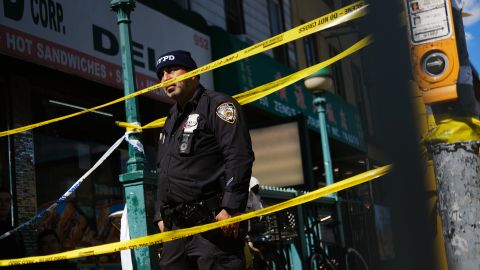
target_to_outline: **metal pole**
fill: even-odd
[[[480,192],[479,178],[480,166],[480,156],[478,155],[480,142],[468,142],[464,143],[447,144],[443,143],[434,145],[430,148],[433,158],[437,181],[438,203],[438,207],[442,221],[443,233],[449,269],[459,270],[476,269],[480,264],[479,251],[480,235],[478,231],[480,216],[480,202],[479,198]]]
[[[300,254],[299,253],[300,259],[300,263],[296,260],[293,261],[294,265],[293,263],[294,268],[292,269],[309,269],[310,266],[308,260],[308,252],[305,231],[306,226],[305,225],[305,220],[304,209],[303,205],[298,205],[297,207],[296,205],[297,217],[297,225],[298,235]],[[302,194],[298,191],[297,190],[295,196],[297,197],[301,195]]]
[[[153,198],[145,196],[147,191],[146,184],[152,184],[147,179],[144,171],[145,163],[143,153],[129,145],[128,147],[129,157],[127,164],[127,172],[119,176],[119,180],[124,185],[125,197],[128,211],[128,220],[130,237],[135,238],[147,235],[148,231],[146,206],[146,202],[151,203]],[[110,4],[111,9],[116,12],[119,29],[123,74],[124,94],[127,95],[136,91],[135,83],[136,81],[134,68],[132,59],[130,22],[130,12],[134,10],[136,3],[132,0],[112,0]],[[133,250],[134,256],[133,260],[135,269],[153,269],[155,264],[153,260],[155,258],[153,249],[148,247],[144,247]],[[126,117],[127,121],[131,123],[139,123],[136,97],[125,101]],[[137,133],[129,134],[129,139],[141,140],[141,136]]]
[[[437,183],[438,207],[442,221],[443,233],[448,264],[449,269],[462,270],[479,268],[480,263],[479,255],[480,249],[480,236],[478,232],[480,216],[480,187],[479,183],[480,175],[480,162],[479,151],[480,141],[473,140],[451,143],[434,142],[428,148],[432,155]],[[461,11],[454,1],[452,1],[452,8],[460,67],[460,72],[457,83],[458,100],[438,105],[433,105],[432,110],[437,120],[447,117],[473,117],[477,118],[480,114],[479,104],[474,92],[471,67],[469,62]]]
[[[334,182],[331,157],[328,139],[328,135],[326,127],[326,111],[325,107],[326,103],[326,99],[320,94],[312,101],[317,108],[319,121],[321,142],[322,146],[322,152],[324,164],[324,168],[327,186],[333,184]],[[339,233],[341,246],[345,248],[345,238],[343,228],[343,224],[341,206],[336,192],[330,195],[336,202],[336,207]]]

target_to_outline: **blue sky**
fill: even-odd
[[[460,7],[464,6],[463,7],[463,12],[471,15],[464,18],[465,33],[466,37],[468,50],[470,59],[477,71],[480,71],[480,0],[456,0]]]

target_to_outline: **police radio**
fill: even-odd
[[[410,40],[410,51],[412,67],[414,78],[419,87],[423,92],[423,99],[424,103],[429,104],[454,100],[458,98],[456,85],[459,71],[459,62],[450,0],[404,0],[408,29]]]
[[[187,155],[191,154],[191,149],[193,138],[193,133],[185,133],[185,131],[182,135],[179,146],[179,153],[183,155]]]

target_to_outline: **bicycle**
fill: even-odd
[[[254,243],[249,235],[247,235],[247,245],[253,256],[252,262],[251,266],[246,269],[255,270],[286,270],[285,266],[286,264],[284,257],[276,251],[277,247],[271,243],[265,242],[256,242]]]
[[[282,211],[272,215],[268,215],[261,218],[253,218],[250,223],[250,228],[246,238],[248,248],[253,257],[251,267],[247,269],[256,270],[261,270],[265,269],[270,270],[290,270],[290,259],[287,252],[285,250],[290,242],[296,237],[296,232],[294,235],[294,226],[286,221],[292,219],[290,211]]]
[[[311,249],[311,254],[308,259],[310,269],[333,270],[342,270],[340,269],[350,270],[351,258],[352,253],[360,261],[363,268],[361,269],[369,270],[368,265],[359,251],[351,247],[343,248],[332,242],[322,241],[319,236],[318,230],[320,230],[320,225],[326,221],[319,220],[315,220],[312,224],[305,229],[305,233],[308,239],[312,240]],[[334,222],[330,222],[327,226],[335,228],[339,225]]]

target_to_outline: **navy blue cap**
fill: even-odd
[[[196,69],[197,67],[196,63],[192,58],[190,53],[186,51],[180,50],[176,50],[174,51],[168,52],[162,55],[158,58],[156,62],[156,66],[155,70],[158,78],[161,79],[162,75],[158,73],[164,68],[168,66],[179,66],[184,67],[190,70]]]

